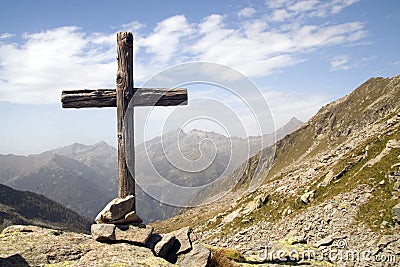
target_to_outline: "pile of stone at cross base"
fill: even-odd
[[[133,245],[144,246],[152,250],[155,256],[161,257],[172,263],[177,263],[186,266],[186,261],[190,261],[187,266],[206,266],[210,259],[211,255],[209,250],[199,243],[192,243],[190,238],[191,228],[186,227],[167,234],[161,234],[153,233],[153,227],[148,227],[142,223],[142,219],[134,212],[135,201],[135,197],[130,195],[125,198],[117,198],[113,200],[99,213],[95,219],[96,223],[91,226],[91,233],[93,238],[97,241],[110,243],[117,242],[126,242]]]

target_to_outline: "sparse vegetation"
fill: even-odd
[[[212,253],[212,257],[210,262],[209,267],[236,267],[237,265],[227,258],[222,250],[218,250]]]
[[[223,260],[224,258],[237,262],[243,262],[245,261],[245,257],[238,251],[234,249],[229,248],[225,248],[212,246],[207,246],[208,249],[210,249],[214,256],[217,255],[217,258],[221,258]]]

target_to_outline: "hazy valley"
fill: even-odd
[[[88,218],[93,219],[106,203],[117,196],[117,149],[103,142],[90,146],[79,144],[59,148],[35,155],[26,156],[0,155],[0,182],[15,189],[29,191],[43,195]],[[257,153],[263,141],[264,147],[272,144],[276,138],[282,138],[288,133],[298,128],[302,123],[294,118],[283,127],[277,130],[276,135],[272,134],[248,139],[234,137],[228,138],[219,134],[194,130],[188,133],[180,131],[179,148],[176,144],[176,131],[168,133],[162,138],[158,137],[138,146],[136,150],[136,178],[146,182],[146,186],[154,188],[160,187],[159,192],[166,194],[170,193],[157,183],[158,174],[174,183],[189,186],[208,183],[218,178],[224,171],[228,173],[235,169],[249,157]],[[146,222],[168,218],[179,212],[181,208],[163,204],[146,194],[137,185],[137,201],[138,213]],[[199,157],[200,150],[216,152],[216,159],[206,157],[206,161],[212,161],[211,165],[203,171],[196,173],[181,171],[168,161],[164,154],[167,152],[169,156],[180,155],[179,149],[184,149],[183,155],[187,157]],[[228,161],[233,153],[238,155],[227,171]],[[211,142],[200,148],[200,143],[205,137]],[[233,147],[237,150],[231,151],[232,143],[236,143]],[[158,172],[153,172],[155,167]]]

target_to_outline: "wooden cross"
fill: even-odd
[[[187,104],[187,90],[184,88],[175,88],[171,89],[163,88],[134,88],[133,69],[133,37],[131,32],[119,32],[117,35],[118,68],[116,82],[116,90],[112,89],[78,90],[70,91],[72,90],[63,91],[61,97],[62,107],[65,108],[117,107],[117,127],[118,149],[118,197],[123,198],[129,195],[135,195],[135,184],[134,167],[134,150],[133,111],[130,111],[128,118],[124,118],[131,99],[133,98],[133,106],[170,106]],[[129,166],[131,166],[130,171],[127,162],[130,162]]]

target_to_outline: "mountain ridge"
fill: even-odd
[[[117,150],[103,141],[92,145],[86,145],[77,143],[36,154],[26,156],[0,155],[0,182],[17,189],[30,191],[44,195],[89,218],[94,218],[107,202],[117,196]],[[176,134],[180,132],[185,143],[183,147],[187,156],[196,159],[200,155],[207,156],[210,162],[213,158],[213,153],[209,154],[211,142],[201,142],[204,138],[219,142],[220,146],[216,161],[211,167],[205,177],[198,175],[197,181],[193,178],[186,178],[173,170],[167,163],[161,171],[163,175],[179,184],[190,186],[189,182],[194,183],[206,183],[212,178],[211,174],[215,172],[217,175],[222,172],[227,164],[229,153],[234,153],[223,148],[230,148],[229,142],[241,142],[242,146],[251,141],[235,137],[229,138],[215,133],[198,130],[187,133],[177,130],[168,133],[163,137],[157,137],[147,142],[150,147],[149,154],[155,160],[155,165],[161,166],[161,160],[165,157],[162,148],[161,140],[170,144],[175,141]],[[165,218],[177,213],[181,208],[162,204],[147,195],[139,186],[137,192],[138,214],[147,221]],[[140,150],[143,144],[136,147],[136,165],[139,166],[136,171],[137,179],[146,179],[152,181],[147,173],[140,171],[151,167],[147,160],[144,164],[143,157],[146,161],[147,152]],[[179,154],[174,147],[168,150],[169,156],[174,157]],[[246,161],[247,157],[241,157],[236,164]],[[257,142],[263,137],[258,137]],[[247,155],[248,152],[242,154]]]
[[[88,233],[90,228],[92,221],[66,208],[60,204],[49,199],[42,195],[40,195],[30,192],[16,190],[1,184],[0,185],[0,231],[6,227],[13,224],[22,224],[26,225],[30,224],[38,226],[67,230],[78,232]]]
[[[363,83],[350,94],[322,107],[316,115],[298,129],[277,142],[271,169],[257,172],[256,168],[248,168],[248,173],[244,173],[239,181],[241,186],[210,205],[200,206],[186,210],[181,214],[166,220],[150,224],[161,232],[168,232],[180,227],[191,225],[202,241],[209,245],[236,250],[254,263],[283,265],[291,263],[295,265],[288,255],[284,254],[285,261],[275,258],[265,261],[256,258],[267,244],[271,251],[285,251],[311,249],[317,253],[337,249],[337,239],[346,242],[345,250],[356,251],[374,250],[375,255],[389,255],[398,259],[400,239],[398,233],[400,222],[397,216],[400,205],[400,75],[390,78],[372,78]],[[258,189],[250,192],[246,190],[253,174],[263,177],[264,182]],[[246,161],[248,166],[259,162],[263,165],[268,158],[263,158],[261,152]],[[339,262],[337,266],[345,266],[346,262]]]

